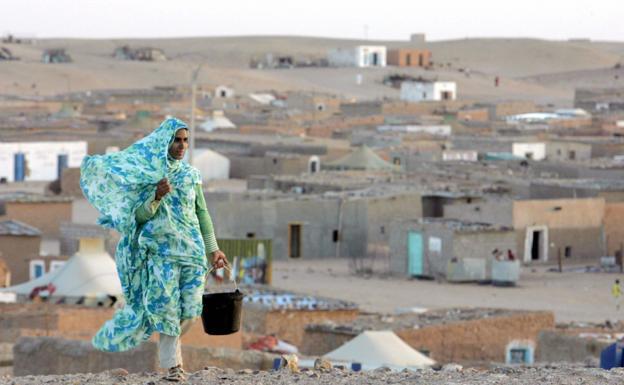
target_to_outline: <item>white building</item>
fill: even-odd
[[[512,147],[512,151],[513,155],[518,157],[535,160],[544,160],[546,157],[546,143],[542,142],[534,142],[532,143],[513,143]]]
[[[450,136],[452,133],[452,127],[449,125],[382,125],[377,127],[377,132],[399,132],[406,133],[425,134],[439,136]]]
[[[193,161],[193,166],[199,170],[202,176],[203,180],[216,180],[229,179],[230,171],[230,160],[226,157],[214,151],[207,149],[196,149]]]
[[[385,46],[357,46],[353,47],[333,49],[328,52],[328,61],[330,66],[343,67],[386,67],[386,61],[387,51]]]
[[[457,99],[456,82],[442,82],[420,81],[406,81],[401,83],[401,91],[400,98],[405,101],[412,102],[430,101],[453,100]]]
[[[442,161],[463,161],[474,162],[478,161],[478,152],[473,150],[445,150],[442,154]]]
[[[60,141],[58,142],[0,142],[0,179],[4,179],[8,182],[23,181],[53,181],[59,178],[63,169],[79,167],[83,159],[87,154],[87,141]]]

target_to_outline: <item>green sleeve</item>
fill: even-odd
[[[143,204],[137,208],[135,212],[137,224],[141,225],[145,223],[151,219],[155,214],[159,206],[160,202],[155,200],[153,196]]]
[[[207,254],[213,253],[219,249],[215,235],[212,221],[207,208],[201,184],[195,184],[196,204],[196,212],[198,219]]]

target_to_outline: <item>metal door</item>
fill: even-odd
[[[423,275],[423,241],[422,234],[415,232],[408,232],[408,274],[411,276],[419,276]]]

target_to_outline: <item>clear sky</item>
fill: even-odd
[[[0,0],[0,32],[35,37],[94,37],[98,38],[254,35],[296,35],[382,39],[407,39],[411,32],[425,32],[429,39],[435,40],[474,37],[534,37],[552,39],[585,38],[624,41],[624,0],[350,0]]]

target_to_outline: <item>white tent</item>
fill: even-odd
[[[366,331],[349,341],[334,351],[327,353],[324,357],[331,361],[354,363],[360,363],[363,370],[373,370],[380,367],[388,367],[395,370],[410,369],[422,369],[434,365],[435,361],[418,352],[407,344],[391,331]]]
[[[66,298],[68,303],[73,302],[82,297],[94,299],[101,298],[111,295],[120,298],[122,293],[121,285],[117,274],[115,262],[104,249],[104,243],[103,239],[83,238],[80,242],[80,250],[73,256],[60,268],[35,279],[27,282],[0,290],[0,292],[10,292],[15,293],[19,296],[28,296],[34,288],[51,284],[56,288],[51,297],[56,298]]]
[[[230,169],[230,160],[226,157],[214,151],[207,149],[196,149],[193,158],[193,166],[197,168],[200,172],[203,180],[225,179],[229,179]]]

